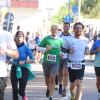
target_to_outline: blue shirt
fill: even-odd
[[[32,52],[28,46],[23,43],[21,45],[17,45],[18,50],[19,54],[19,55],[18,59],[14,59],[14,63],[18,63],[20,61],[26,61],[29,56],[29,59],[35,60],[34,59]]]
[[[100,67],[100,52],[96,52],[98,53],[95,53],[95,57],[94,66],[96,67]],[[100,49],[100,40],[96,40],[93,44],[91,50],[92,51],[96,50],[99,46]]]

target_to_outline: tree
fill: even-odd
[[[82,4],[81,8],[83,13],[88,14],[90,13],[93,8],[93,6],[94,8],[97,2],[97,0],[83,0],[82,3]]]

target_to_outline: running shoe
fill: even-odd
[[[75,100],[74,96],[71,96],[71,100]]]
[[[100,100],[100,93],[98,93],[98,100]]]
[[[62,97],[66,97],[66,89],[63,89],[62,93]]]
[[[25,96],[21,99],[24,100],[28,100],[28,98],[29,97]]]
[[[46,93],[46,97],[49,97],[49,90],[47,88]]]
[[[62,84],[60,84],[59,87],[59,94],[62,94]]]
[[[55,90],[58,90],[58,85],[55,85]]]
[[[49,97],[49,100],[52,100],[52,97]]]

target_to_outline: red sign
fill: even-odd
[[[38,3],[39,0],[11,0],[11,7],[27,7],[34,8],[38,8],[39,4],[39,1]]]

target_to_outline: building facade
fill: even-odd
[[[27,7],[34,8],[38,8],[39,4],[39,0],[11,0],[11,7]]]

